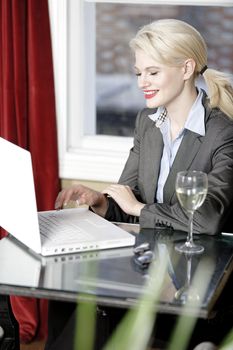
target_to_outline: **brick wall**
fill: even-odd
[[[97,72],[103,74],[130,73],[131,67],[133,60],[128,45],[130,40],[141,26],[157,19],[166,18],[177,18],[186,21],[197,28],[201,32],[207,43],[209,56],[208,63],[209,67],[233,73],[233,7],[179,6],[143,5],[134,5],[98,3],[96,6],[97,30]]]

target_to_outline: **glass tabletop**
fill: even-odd
[[[129,247],[47,257],[43,257],[29,251],[12,237],[8,236],[0,241],[0,294],[9,294],[41,297],[71,301],[94,299],[101,304],[128,308],[134,305],[145,290],[146,283],[150,277],[149,265],[141,266],[136,263],[134,251],[134,247]],[[178,242],[185,240],[187,233],[174,231],[167,229],[140,229],[138,225],[124,224],[118,224],[124,229],[136,236],[136,247],[146,242],[153,253],[153,260],[156,265],[165,254],[167,258],[166,272],[158,306],[159,311],[178,315],[185,301],[184,296],[179,297],[180,292],[183,288],[192,283],[196,273],[200,266],[210,266],[208,280],[205,293],[198,316],[205,318],[209,316],[233,268],[233,238],[221,235],[212,237],[203,235],[195,238],[205,247],[204,254],[189,256],[178,253],[173,246]]]

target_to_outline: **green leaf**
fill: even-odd
[[[77,312],[75,332],[75,340],[74,349],[77,350],[92,350],[94,345],[95,337],[96,312],[96,303],[94,302],[80,302],[78,303]]]

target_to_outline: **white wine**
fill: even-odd
[[[207,193],[207,189],[201,188],[195,188],[191,189],[187,188],[179,188],[179,186],[176,190],[177,196],[180,203],[182,207],[186,209],[188,211],[194,211],[202,205],[206,197]]]
[[[182,171],[177,173],[176,182],[176,192],[179,202],[183,208],[187,211],[189,215],[188,226],[188,234],[187,239],[185,243],[181,243],[175,246],[175,249],[180,253],[195,254],[199,254],[203,252],[205,248],[201,245],[198,245],[193,242],[193,217],[195,210],[201,206],[206,198],[208,186],[208,179],[207,174],[200,171],[195,171],[189,170],[187,171]]]

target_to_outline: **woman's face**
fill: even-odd
[[[155,61],[151,56],[147,55],[144,51],[140,50],[136,50],[135,55],[135,72],[138,78],[138,84],[139,88],[143,91],[146,102],[148,108],[156,108],[160,106],[164,106],[167,108],[171,105],[173,105],[177,102],[182,98],[182,92],[184,88],[184,67],[171,67],[163,65]]]

